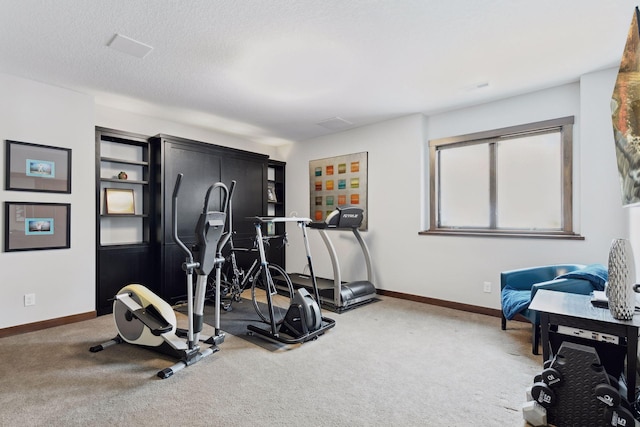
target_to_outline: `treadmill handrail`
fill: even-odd
[[[352,230],[361,247],[362,251],[364,255],[367,272],[367,280],[371,283],[373,283],[373,278],[371,258],[370,253],[368,247],[365,242],[357,228],[353,228]]]
[[[330,239],[326,232],[326,229],[317,229],[321,236],[329,253],[332,265],[333,270],[334,284],[334,304],[337,308],[341,306],[341,290],[342,285],[339,262],[338,263],[337,254],[331,240]]]
[[[328,250],[332,265],[334,277],[334,303],[336,307],[341,307],[341,300],[342,284],[340,269],[337,253],[333,244],[327,233],[327,230],[351,230],[355,236],[361,248],[365,261],[367,273],[367,281],[373,284],[373,279],[371,259],[370,253],[367,245],[357,228],[351,228],[347,229],[343,228],[315,228],[320,234]]]

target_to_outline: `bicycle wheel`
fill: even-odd
[[[276,325],[281,324],[292,301],[294,293],[293,285],[287,273],[280,267],[273,264],[269,264],[267,270],[267,274],[271,279],[275,288],[271,289],[271,299],[273,308],[274,318]],[[251,288],[252,300],[257,313],[264,322],[270,323],[270,315],[267,301],[267,289],[270,289],[264,282],[262,267],[257,272]]]

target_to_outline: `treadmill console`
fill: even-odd
[[[327,228],[336,228],[355,229],[359,228],[362,223],[364,216],[364,210],[357,207],[345,206],[347,207],[339,207],[334,211],[328,215],[325,221]]]

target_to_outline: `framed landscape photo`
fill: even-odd
[[[106,188],[105,191],[106,213],[110,215],[131,215],[135,214],[134,193],[133,189],[110,188]]]
[[[5,153],[5,190],[62,193],[71,193],[71,149],[14,141],[6,140]]]
[[[53,203],[5,202],[5,228],[4,252],[52,249],[64,249],[70,247],[70,204]]]

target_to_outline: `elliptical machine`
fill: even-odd
[[[111,340],[90,348],[90,352],[98,352],[108,347],[125,342],[150,348],[179,359],[176,364],[157,373],[158,377],[165,379],[182,369],[195,363],[219,350],[218,345],[224,342],[225,335],[220,329],[220,270],[224,259],[221,252],[230,235],[224,231],[228,208],[235,184],[233,180],[229,190],[224,184],[219,182],[210,186],[206,193],[203,209],[195,229],[196,241],[193,251],[189,250],[179,237],[177,230],[177,198],[183,174],[178,174],[175,185],[172,198],[173,230],[173,238],[185,254],[187,260],[181,265],[186,274],[188,316],[188,330],[178,329],[176,316],[171,306],[143,285],[131,284],[122,288],[114,298],[113,313],[118,335]],[[215,330],[214,336],[200,339],[203,323],[203,315],[207,277],[215,267],[216,283]],[[210,195],[216,188],[221,190],[221,211],[209,211]],[[194,296],[193,277],[194,270],[197,275]],[[201,350],[200,341],[210,345]]]

